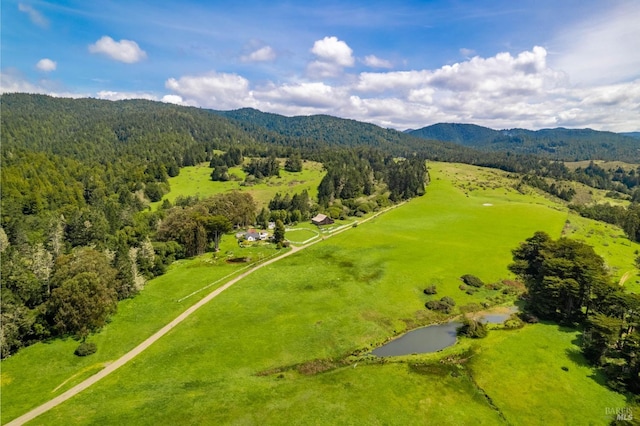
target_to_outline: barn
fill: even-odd
[[[334,220],[327,216],[323,214],[319,214],[317,215],[311,219],[312,223],[318,226],[322,225],[326,225],[333,224]]]

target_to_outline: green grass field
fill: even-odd
[[[226,262],[225,258],[239,252],[252,258],[253,262],[278,254],[274,248],[238,249],[234,237],[228,236],[223,239],[218,261],[209,254],[197,258],[175,262],[164,275],[149,282],[141,293],[134,298],[119,302],[117,313],[101,332],[87,339],[97,344],[98,350],[96,354],[85,358],[76,357],[73,353],[79,342],[70,338],[54,340],[33,345],[21,350],[18,354],[2,361],[2,411],[2,422],[26,411],[36,404],[42,403],[63,392],[101,369],[104,364],[116,359],[139,344],[209,292],[225,283],[230,275],[242,271],[248,264],[231,264]]]
[[[600,425],[607,422],[596,416],[609,404],[622,404],[625,400],[588,376],[596,374],[574,354],[576,334],[541,324],[513,332],[494,331],[481,345],[466,374],[440,364],[437,359],[469,345],[466,341],[437,355],[404,357],[405,363],[372,364],[366,360],[319,374],[304,374],[321,360],[341,359],[355,352],[364,352],[412,327],[440,319],[423,307],[428,299],[421,291],[430,283],[438,287],[437,299],[448,294],[460,305],[485,301],[496,293],[485,289],[471,296],[459,290],[460,276],[469,272],[489,282],[511,277],[507,269],[513,247],[539,229],[559,238],[568,216],[564,208],[535,193],[524,195],[510,188],[513,180],[500,172],[461,165],[433,163],[427,194],[353,229],[330,238],[252,274],[195,313],[133,361],[85,391],[37,419],[41,424],[284,424],[497,424],[503,421],[500,412],[512,423],[542,424],[540,412],[552,406],[552,415],[542,418],[580,424],[587,418]],[[6,422],[97,370],[98,364],[114,358],[161,326],[147,326],[155,317],[172,318],[189,303],[173,308],[176,299],[224,275],[196,259],[175,266],[130,303],[132,308],[122,307],[110,325],[90,340],[98,342],[99,353],[83,360],[70,354],[77,343],[60,341],[37,345],[2,363],[2,422]],[[49,363],[58,356],[63,367],[29,371],[29,366]],[[202,281],[174,295],[175,287],[195,279]],[[115,327],[139,337],[132,343],[125,334],[108,335]],[[587,396],[587,400],[567,397],[567,387]],[[564,374],[561,387],[546,383],[554,375]],[[537,385],[523,393],[519,377]],[[478,386],[496,402],[492,408]],[[212,274],[207,280],[198,276],[206,271]],[[425,368],[410,365],[430,361]],[[283,373],[260,375],[274,369]],[[71,378],[60,390],[54,388]],[[567,364],[569,372],[557,370]],[[529,402],[527,411],[518,407]],[[187,279],[189,268],[195,274]]]
[[[267,205],[277,192],[283,194],[288,193],[292,195],[297,192],[301,192],[306,189],[312,199],[317,197],[317,188],[325,173],[321,163],[310,161],[303,161],[303,171],[292,173],[282,169],[279,177],[269,177],[261,183],[251,186],[241,186],[242,181],[247,176],[241,167],[233,167],[228,171],[239,179],[237,180],[222,182],[213,182],[210,177],[212,169],[208,167],[208,162],[195,166],[182,168],[179,175],[169,179],[171,191],[163,197],[173,203],[178,196],[198,196],[205,198],[221,193],[233,190],[237,190],[250,193],[260,207]],[[151,203],[151,207],[154,211],[162,202]]]
[[[608,424],[614,418],[607,414],[607,408],[624,408],[626,404],[625,396],[613,392],[604,386],[605,378],[589,366],[581,353],[579,342],[579,332],[552,324],[541,323],[518,330],[493,332],[480,344],[479,354],[472,358],[471,367],[476,382],[500,409],[510,424],[533,425],[571,425]]]

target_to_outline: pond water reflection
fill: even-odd
[[[372,354],[381,357],[408,355],[412,354],[437,352],[456,343],[457,339],[456,328],[462,324],[459,322],[450,322],[442,324],[438,324],[420,328],[411,331],[403,335],[372,351]],[[509,311],[511,312],[486,314],[482,316],[482,321],[489,323],[496,324],[504,322],[511,314],[513,310]]]

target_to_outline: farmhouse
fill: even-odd
[[[245,239],[250,242],[258,241],[261,239],[259,233],[254,231],[255,230],[251,230],[245,234]]]
[[[268,232],[264,231],[259,232],[254,229],[250,229],[245,232],[240,232],[236,234],[236,238],[240,240],[243,239],[247,241],[252,242],[266,240],[269,238]]]
[[[319,226],[320,225],[326,225],[333,224],[334,220],[327,216],[323,214],[319,214],[317,215],[311,219],[312,223]]]

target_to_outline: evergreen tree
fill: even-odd
[[[274,242],[277,244],[282,244],[285,240],[285,228],[284,224],[282,220],[277,220],[275,224],[274,235],[273,233]]]

